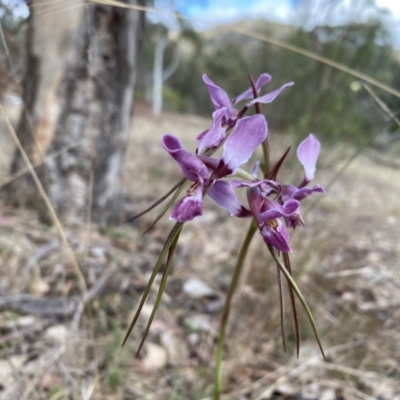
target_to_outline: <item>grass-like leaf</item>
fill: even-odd
[[[182,180],[182,182],[180,186],[177,189],[175,193],[164,208],[151,224],[148,226],[144,232],[144,234],[148,232],[151,228],[153,228],[156,223],[162,218],[172,205],[175,201],[181,192],[183,188],[185,181],[186,180]]]
[[[277,267],[277,278],[278,282],[279,298],[280,314],[281,332],[282,344],[284,351],[285,353],[286,351],[286,335],[284,321],[284,311],[283,296],[282,285],[281,276],[281,272],[278,266]]]
[[[173,244],[176,238],[178,237],[183,226],[183,222],[177,222],[172,229],[169,235],[162,251],[158,260],[143,294],[140,303],[133,319],[130,325],[123,341],[122,346],[124,346],[134,327],[140,314],[144,304],[147,298],[154,280],[162,265],[164,260]]]
[[[312,328],[319,347],[322,355],[326,361],[325,354],[322,345],[321,341],[316,325],[315,321],[313,317],[310,309],[305,299],[293,278],[278,255],[277,250],[273,247],[269,245],[268,247],[271,254],[290,285],[296,294],[302,305],[307,315]]]
[[[154,318],[157,310],[160,304],[163,293],[165,289],[168,276],[171,270],[174,255],[179,238],[179,236],[183,226],[182,222],[177,229],[177,233],[174,237],[174,239],[168,251],[168,255],[166,267],[164,271],[160,286],[155,303],[148,321],[136,354],[137,358],[142,348]]]
[[[136,215],[125,221],[125,223],[128,223],[133,221],[150,211],[154,208],[158,206],[160,204],[166,199],[175,191],[183,185],[187,178],[183,178],[176,184],[164,195],[154,203],[148,207],[148,208]]]
[[[297,358],[299,358],[300,348],[300,338],[299,325],[296,304],[295,297],[293,289],[289,283],[288,284],[289,292],[294,322],[295,330],[296,344],[296,348]],[[283,253],[283,257],[284,263],[290,275],[292,275],[292,271],[291,267],[290,258],[288,253]]]

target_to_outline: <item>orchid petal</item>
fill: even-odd
[[[295,85],[293,84],[295,83],[292,82],[288,83],[283,85],[283,86],[276,90],[260,97],[254,99],[245,105],[248,107],[252,106],[256,103],[261,103],[266,104],[271,103],[285,88]]]
[[[193,220],[197,216],[202,215],[203,195],[203,186],[199,185],[195,190],[189,193],[178,202],[171,214],[170,219],[175,220],[180,222],[184,222]]]
[[[326,193],[324,189],[319,185],[316,185],[312,188],[304,187],[297,190],[292,197],[294,199],[300,201],[312,194],[315,193]]]
[[[293,197],[299,189],[295,186],[291,185],[282,185],[282,199],[284,202],[295,197]]]
[[[256,178],[257,178],[257,174],[260,166],[260,161],[257,161],[254,165],[252,170],[251,175]]]
[[[275,201],[269,198],[264,199],[263,209],[267,208],[266,211],[262,212],[259,217],[259,221],[264,222],[274,219],[282,217],[288,217],[292,216],[297,213],[300,206],[300,203],[296,200],[291,200],[293,199],[287,201],[282,205]]]
[[[262,207],[264,203],[264,198],[259,188],[260,187],[252,187],[247,190],[247,197],[250,209],[258,223],[259,223],[259,217],[261,210]]]
[[[265,73],[264,73],[259,76],[259,77],[256,82],[255,86],[256,86],[258,92],[259,92],[261,88],[270,82],[272,78],[269,74]],[[250,88],[245,91],[232,100],[232,105],[234,105],[244,99],[253,98],[254,94],[252,88]]]
[[[223,89],[218,86],[205,74],[203,74],[202,78],[207,87],[211,100],[214,105],[215,109],[217,110],[223,107],[230,107],[230,102],[229,98],[227,94]]]
[[[320,143],[312,133],[306,139],[302,141],[298,147],[297,152],[297,156],[299,160],[304,167],[306,180],[309,181],[313,180],[316,169],[316,165],[320,150]]]
[[[263,182],[261,181],[247,182],[235,180],[232,180],[231,183],[232,187],[236,188],[245,187],[252,187],[261,186],[259,185]]]
[[[289,240],[289,236],[280,220],[275,219],[263,225],[260,232],[262,236],[265,243],[271,245],[280,251],[285,252],[292,252],[288,242]]]
[[[228,137],[224,145],[224,151],[218,167],[214,174],[215,179],[234,173],[238,167],[248,161],[257,147],[267,138],[267,123],[263,115],[254,115],[254,116],[242,118],[237,123],[236,128],[232,135]]]
[[[226,135],[226,129],[222,128],[222,120],[227,110],[226,106],[216,110],[213,114],[213,124],[211,128],[207,132],[203,133],[196,138],[199,142],[197,150],[197,153],[200,153],[204,148],[218,146],[225,137]]]
[[[195,155],[190,153],[183,149],[182,143],[179,139],[174,136],[170,134],[165,134],[162,138],[162,144],[164,148],[175,160],[179,165],[184,176],[189,179],[195,181],[201,179],[209,179],[210,174],[207,168]]]
[[[239,217],[248,217],[252,216],[251,212],[246,209],[239,201],[231,184],[227,181],[221,180],[217,180],[209,191],[208,194],[218,205],[228,211],[231,215]]]
[[[273,191],[280,193],[282,189],[281,190],[281,186],[278,182],[271,180],[265,179],[263,180],[259,180],[251,182],[247,182],[235,180],[232,180],[231,183],[234,188],[243,187],[250,187],[261,186],[263,194],[266,196],[267,195]]]

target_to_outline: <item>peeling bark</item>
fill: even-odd
[[[93,221],[102,225],[119,220],[122,206],[121,174],[129,132],[138,57],[138,48],[143,32],[144,14],[138,11],[100,5],[93,5],[78,7],[59,13],[46,13],[49,2],[36,0],[33,5],[40,3],[40,9],[32,6],[29,24],[27,67],[23,97],[26,108],[17,129],[18,135],[33,164],[45,159],[46,155],[67,148],[60,156],[44,163],[37,171],[55,209],[64,221],[86,220],[90,216]],[[43,206],[31,179],[27,176],[12,183],[11,197],[16,203],[33,206],[42,211]],[[13,173],[24,166],[20,154],[16,153],[12,167]],[[144,0],[126,0],[132,4],[143,4]]]

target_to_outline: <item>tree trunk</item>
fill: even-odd
[[[29,20],[29,29],[27,41],[27,68],[23,88],[24,109],[16,132],[34,165],[45,162],[36,170],[54,207],[64,221],[76,222],[77,218],[84,221],[90,218],[101,225],[119,220],[122,206],[121,173],[129,132],[138,57],[138,48],[142,38],[144,14],[136,10],[94,4],[88,5],[82,0],[81,7],[66,7],[64,12],[55,12],[51,2],[44,0],[33,0]],[[43,203],[32,181],[27,175],[13,182],[10,192],[13,200],[20,204],[33,206],[42,211]],[[21,155],[17,152],[12,163],[12,173],[25,167]],[[126,0],[131,4],[144,4],[144,0]]]

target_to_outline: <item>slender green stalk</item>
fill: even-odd
[[[217,346],[215,376],[214,400],[219,400],[222,388],[222,363],[223,351],[225,340],[226,331],[230,309],[231,301],[237,287],[241,273],[243,269],[245,259],[252,239],[257,229],[257,224],[253,218],[239,253],[235,269],[229,288],[225,302],[222,317],[221,316],[220,332]]]
[[[161,212],[152,223],[148,226],[144,232],[144,234],[148,232],[151,228],[153,228],[156,223],[161,219],[173,204],[182,191],[184,186],[185,181],[182,182],[182,183],[177,189],[175,193],[167,204]]]
[[[288,281],[289,295],[290,293],[291,306],[293,315],[293,319],[295,330],[296,344],[296,348],[297,358],[299,358],[300,346],[300,335],[297,311],[294,291],[289,282]],[[282,255],[285,266],[289,273],[292,275],[292,271],[291,267],[290,258],[288,253],[283,253]]]
[[[267,178],[269,174],[270,168],[270,158],[269,156],[270,150],[269,146],[268,137],[262,143],[263,156],[263,160],[262,171],[265,179],[266,178]]]
[[[125,223],[131,222],[150,211],[154,208],[160,204],[174,192],[184,184],[187,178],[183,178],[176,184],[164,195],[154,203],[148,207],[148,208],[136,215],[132,217],[125,221]]]
[[[166,267],[161,281],[159,290],[157,296],[156,301],[153,307],[152,312],[149,319],[144,332],[139,346],[136,355],[137,358],[142,348],[149,331],[149,330],[161,301],[162,296],[165,289],[167,280],[172,268],[172,263],[174,255],[179,238],[179,236],[183,226],[181,223],[178,227],[177,232],[171,245],[169,249]]]
[[[270,245],[268,245],[269,250],[275,261],[282,272],[295,293],[303,306],[304,310],[305,310],[312,328],[318,344],[321,352],[325,360],[326,360],[319,334],[316,325],[315,321],[313,317],[310,309],[304,297],[301,292],[290,273],[286,267],[277,253],[276,249]]]
[[[183,222],[177,222],[172,229],[169,235],[162,251],[155,267],[154,268],[151,276],[143,294],[139,305],[134,317],[130,325],[123,341],[122,346],[125,344],[130,334],[136,323],[145,302],[150,291],[152,285],[156,276],[160,269],[164,260],[177,237],[178,237],[183,226]]]

